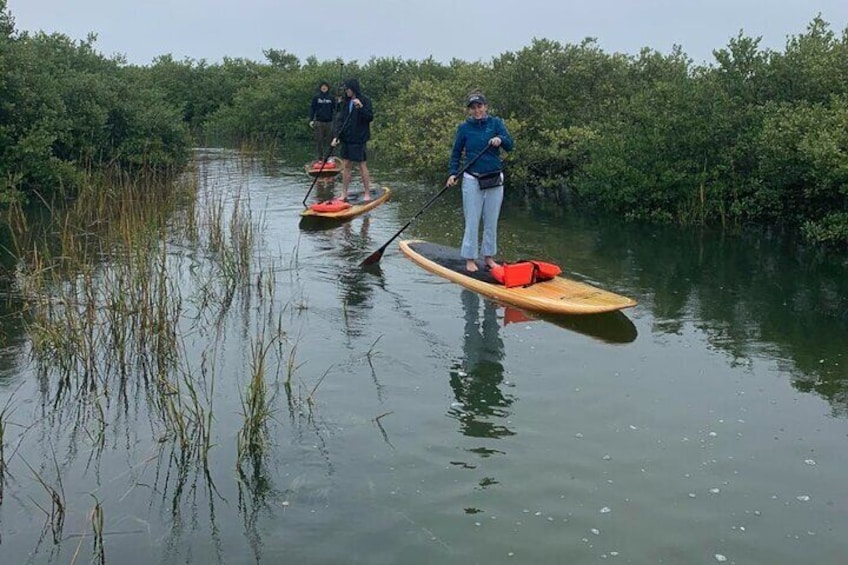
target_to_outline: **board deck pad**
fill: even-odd
[[[458,249],[423,241],[409,244],[411,249],[429,259],[450,270],[479,281],[491,284],[500,284],[492,275],[486,264],[483,261],[477,260],[478,271],[471,273],[466,270],[466,260],[459,255]]]
[[[504,303],[535,312],[555,314],[595,314],[615,311],[637,305],[634,300],[593,286],[585,283],[558,276],[552,279],[521,287],[507,288],[495,280],[482,262],[478,261],[478,271],[470,274],[465,268],[465,260],[459,254],[458,249],[419,240],[405,240],[400,242],[399,247],[404,254],[420,266],[431,272],[479,293]]]
[[[364,199],[364,192],[358,193],[349,192],[346,200],[349,204],[354,205],[363,205],[367,203]],[[369,192],[371,199],[374,200],[378,198],[382,195],[383,191],[382,189],[374,189],[372,188]]]

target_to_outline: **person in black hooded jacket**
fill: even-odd
[[[343,199],[347,199],[353,163],[358,163],[364,190],[364,201],[370,200],[370,175],[367,165],[366,145],[370,137],[370,124],[374,116],[371,100],[362,93],[358,79],[352,78],[345,80],[345,97],[342,101],[332,143],[334,147],[341,142],[342,146],[340,153],[343,165],[342,176],[343,181],[342,194]]]
[[[311,101],[309,126],[315,129],[315,136],[317,160],[321,163],[328,152],[329,144],[333,135],[332,126],[335,103],[335,100],[330,92],[330,84],[323,80]]]

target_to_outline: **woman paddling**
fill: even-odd
[[[466,261],[466,270],[471,273],[479,270],[476,261],[482,251],[484,262],[490,268],[495,265],[493,257],[497,252],[497,225],[504,192],[502,166],[498,149],[513,150],[513,140],[502,119],[488,114],[488,103],[482,92],[476,91],[468,95],[466,102],[468,117],[457,129],[450,160],[447,186],[455,186],[463,154],[467,161],[484,152],[462,175],[463,208],[465,225],[460,254]],[[482,247],[479,243],[479,225],[482,217],[483,224]]]

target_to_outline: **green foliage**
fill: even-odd
[[[308,131],[307,122],[311,97],[317,85],[304,74],[276,73],[260,77],[252,87],[240,89],[236,92],[230,105],[222,106],[210,116],[206,129],[214,136],[269,145],[274,145],[295,139],[305,139]]]
[[[331,61],[320,63],[312,57],[303,64],[272,50],[265,55],[276,60],[272,66],[255,68],[249,81],[244,77],[230,83],[239,86],[226,93],[201,125],[206,135],[214,139],[224,139],[234,144],[247,143],[274,147],[297,142],[307,142],[312,134],[308,126],[308,121],[311,99],[322,81],[337,85],[342,79],[342,72],[357,71],[355,63],[343,65],[341,61]],[[225,67],[214,71],[225,75],[233,70]],[[287,62],[277,61],[276,57],[283,57]]]
[[[837,212],[828,214],[819,220],[806,220],[802,226],[802,234],[810,241],[817,244],[824,244],[844,249],[848,246],[848,212]]]
[[[236,94],[243,89],[248,89],[257,84],[260,76],[270,74],[272,69],[244,59],[224,58],[223,63],[210,65],[205,60],[195,61],[191,59],[176,62],[170,54],[157,57],[149,68],[134,68],[134,74],[151,88],[162,90],[168,101],[182,109],[183,119],[196,136],[203,136],[205,123],[218,109],[231,104]]]
[[[768,100],[781,102],[804,101],[826,103],[832,94],[848,94],[848,27],[844,30],[840,39],[831,31],[828,23],[818,16],[808,25],[806,33],[788,38],[785,52],[770,54],[766,88]]]
[[[588,146],[595,140],[596,132],[589,128],[572,126],[570,127],[542,130],[519,145],[510,157],[509,178],[512,185],[523,187],[531,194],[540,198],[551,198],[561,201],[566,200],[570,193],[568,189],[572,187],[575,173],[588,159]],[[525,122],[514,120],[508,120],[508,126],[514,137],[525,137],[524,133],[528,128]]]
[[[838,218],[848,210],[848,95],[834,96],[827,104],[802,102],[795,104],[784,103],[771,105],[764,120],[760,143],[758,176],[769,189],[765,194],[755,194],[754,209],[761,212],[765,221],[787,220],[791,223],[811,225],[822,219],[831,229],[839,225]]]
[[[628,218],[655,221],[671,221],[678,217],[705,213],[694,205],[701,202],[700,191],[704,182],[704,161],[710,159],[710,147],[705,142],[709,129],[705,127],[711,107],[702,100],[689,74],[689,65],[682,53],[676,51],[667,57],[644,49],[632,64],[637,71],[641,85],[625,96],[617,97],[613,113],[595,119],[595,134],[585,145],[585,164],[576,171],[573,187],[583,201]]]
[[[799,228],[813,242],[844,246],[848,203],[848,28],[839,37],[820,16],[813,19],[803,34],[788,38],[784,52],[761,49],[759,39],[739,34],[714,52],[715,63],[696,67],[678,46],[665,54],[644,47],[637,55],[604,52],[593,37],[571,45],[540,38],[516,52],[506,52],[488,63],[453,60],[447,66],[430,59],[371,58],[369,62],[302,60],[282,49],[265,49],[265,63],[226,58],[219,64],[160,56],[148,67],[125,66],[120,59],[106,60],[93,50],[93,36],[77,43],[62,35],[16,35],[5,0],[0,0],[0,153],[0,201],[18,198],[21,190],[64,190],[78,185],[90,171],[104,166],[149,171],[178,168],[187,156],[187,130],[200,140],[275,147],[312,142],[307,120],[311,98],[321,80],[334,84],[355,75],[374,104],[373,149],[381,165],[403,168],[428,178],[444,175],[455,128],[464,117],[463,99],[471,89],[482,89],[489,99],[491,112],[504,118],[517,143],[507,162],[511,194],[578,202],[634,220],[706,224],[781,223]]]
[[[418,62],[409,60],[405,61],[398,58],[372,58],[367,64],[360,69],[354,68],[346,70],[345,75],[350,76],[358,76],[365,91],[372,99],[387,103],[391,106],[395,106],[401,95],[409,91],[414,80],[423,81],[430,83],[445,83],[450,77],[450,73],[445,67],[431,59],[427,59],[422,62]]]
[[[587,39],[578,45],[562,45],[555,41],[535,39],[530,46],[515,53],[505,53],[493,61],[492,72],[480,84],[492,100],[498,113],[504,117],[516,117],[526,121],[531,129],[527,133],[559,127],[589,124],[624,92],[627,78],[627,58],[621,55],[609,55],[602,52],[594,39]]]
[[[161,92],[138,83],[130,72],[119,65],[119,61],[106,59],[94,50],[95,35],[91,35],[83,41],[75,41],[62,34],[28,33],[16,34],[4,1],[0,5],[0,66],[3,70],[0,86],[0,202],[21,201],[33,190],[48,200],[54,194],[73,195],[91,175],[117,171],[133,173],[156,174],[181,168],[187,160],[190,143],[184,122]]]
[[[14,25],[14,19],[11,14],[7,9],[7,0],[0,0],[0,40],[6,40],[11,37],[15,30]]]
[[[267,50],[263,50],[263,54],[271,65],[274,67],[284,71],[297,71],[300,67],[299,59],[295,55],[288,53],[285,50],[269,49]]]
[[[171,172],[179,170],[188,160],[191,141],[186,124],[182,122],[179,110],[167,102],[162,91],[150,88],[144,88],[132,83],[126,83],[116,86],[120,95],[118,101],[111,108],[105,126],[110,135],[108,142],[109,156],[112,163],[116,164],[123,170],[148,173]]]
[[[405,90],[399,93],[397,103],[386,108],[381,123],[385,126],[375,130],[373,141],[374,148],[380,153],[382,159],[411,171],[417,171],[426,174],[440,174],[446,177],[451,148],[456,127],[464,118],[462,101],[463,95],[451,89],[448,83],[414,79]]]

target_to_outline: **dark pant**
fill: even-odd
[[[340,157],[343,159],[349,160],[353,162],[367,162],[366,151],[366,143],[357,144],[342,143],[342,147]]]
[[[332,137],[332,122],[325,122],[317,121],[315,124],[315,137],[317,157],[319,160],[323,160],[327,155]]]

